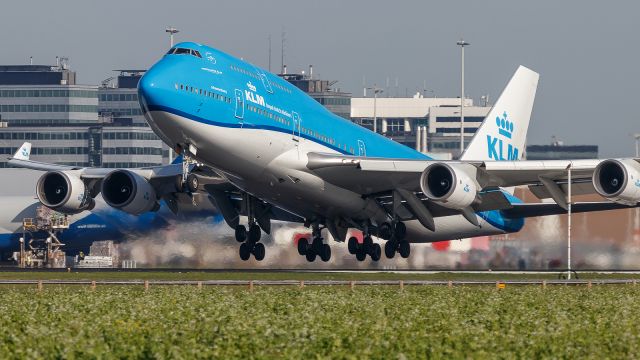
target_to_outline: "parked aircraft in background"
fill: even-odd
[[[208,46],[189,42],[176,45],[141,78],[139,85],[139,98],[146,118],[155,133],[166,143],[187,159],[186,164],[196,161],[201,166],[161,167],[138,169],[95,169],[42,164],[14,157],[13,165],[48,171],[38,183],[38,195],[43,204],[63,212],[74,213],[91,208],[95,197],[100,192],[108,205],[134,215],[156,211],[162,199],[170,203],[186,192],[206,192],[214,199],[227,224],[235,229],[241,259],[263,259],[266,251],[260,240],[262,231],[269,233],[272,220],[299,222],[313,229],[311,238],[298,240],[298,252],[312,262],[318,255],[324,262],[331,258],[331,248],[320,232],[326,228],[335,241],[347,241],[349,251],[362,261],[369,255],[374,262],[381,258],[382,247],[372,239],[375,235],[385,241],[384,250],[387,257],[410,256],[410,243],[435,241],[518,232],[527,217],[565,213],[567,208],[566,194],[570,167],[573,194],[599,193],[607,201],[573,204],[573,212],[609,210],[638,206],[640,198],[640,165],[636,159],[557,161],[526,161],[522,158],[539,75],[526,67],[519,67],[459,160],[439,161],[332,114],[316,101],[286,81],[258,67]],[[556,203],[523,203],[512,195],[512,186],[527,186],[540,198],[552,198]],[[360,229],[365,235],[361,245],[354,236],[346,240],[348,228]],[[248,228],[240,222],[240,216],[247,216]]]

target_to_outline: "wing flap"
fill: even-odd
[[[554,215],[566,214],[567,210],[564,209],[559,205],[555,203],[531,203],[527,204],[513,204],[512,208],[501,211],[505,217],[512,218],[521,218]],[[572,213],[578,213],[613,210],[634,208],[640,206],[640,203],[636,206],[628,206],[611,202],[580,202],[572,204]]]

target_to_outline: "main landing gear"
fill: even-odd
[[[410,245],[406,237],[406,225],[403,223],[398,221],[391,225],[386,223],[381,225],[381,232],[386,234],[390,234],[387,241],[385,245],[385,256],[390,259],[394,257],[396,253],[399,253],[402,258],[408,258],[410,255]]]
[[[321,230],[319,224],[314,224],[313,226],[312,235],[313,239],[310,244],[308,238],[300,238],[297,245],[299,254],[306,257],[307,261],[311,262],[315,261],[315,260],[318,255],[323,262],[328,262],[331,257],[331,249],[329,245],[324,242],[321,236]]]
[[[350,254],[356,255],[356,259],[359,261],[364,261],[367,255],[369,255],[373,261],[379,261],[381,257],[381,248],[379,244],[373,242],[372,238],[369,231],[369,227],[365,225],[365,230],[362,235],[364,235],[362,244],[359,243],[356,237],[349,238],[348,243],[348,250]]]
[[[249,226],[248,232],[244,225],[238,225],[235,229],[235,237],[237,241],[243,243],[240,245],[239,252],[240,258],[245,261],[249,259],[252,253],[257,261],[263,260],[265,256],[265,248],[264,244],[259,242],[261,235],[261,228],[256,224],[254,223]]]
[[[260,241],[262,229],[258,222],[257,217],[261,215],[256,214],[257,205],[255,203],[256,199],[247,194],[243,194],[244,207],[247,211],[249,223],[249,230],[243,225],[237,225],[235,228],[235,237],[238,242],[243,243],[240,245],[239,252],[240,258],[244,261],[248,260],[252,253],[257,261],[262,261],[265,256],[265,246]]]

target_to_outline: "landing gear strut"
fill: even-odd
[[[316,223],[313,226],[312,235],[313,239],[310,244],[308,238],[300,238],[298,241],[298,253],[302,256],[306,257],[307,261],[311,262],[315,261],[315,260],[318,255],[323,262],[328,262],[331,257],[331,249],[329,245],[324,243],[321,233],[320,225]]]
[[[356,255],[356,259],[359,261],[364,261],[367,255],[369,255],[373,261],[379,261],[381,257],[381,248],[379,244],[373,242],[371,235],[369,234],[368,227],[365,227],[363,242],[362,244],[358,243],[357,238],[353,237],[349,238],[348,243],[348,247],[349,253]]]
[[[406,225],[402,222],[398,221],[391,225],[387,225],[390,229],[394,229],[391,233],[391,237],[385,245],[385,253],[386,257],[390,259],[395,256],[396,252],[399,253],[402,258],[408,258],[410,255],[410,245],[406,238]]]

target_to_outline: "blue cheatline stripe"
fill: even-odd
[[[190,114],[174,108],[160,105],[148,105],[149,111],[160,111],[170,113],[179,116],[201,123],[214,126],[229,128],[259,129],[277,132],[294,136],[292,129],[284,129],[279,127],[268,125],[259,125],[248,123],[241,124],[237,123],[231,123],[214,121]],[[331,149],[341,154],[348,155],[353,155],[342,149],[328,143],[301,133],[300,134],[296,134],[296,136],[306,139],[323,146]]]

